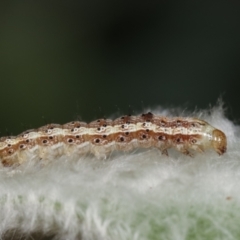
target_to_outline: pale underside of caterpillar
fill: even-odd
[[[114,120],[106,119],[101,119],[88,123],[74,121],[63,125],[57,124],[49,124],[40,128],[26,131],[16,136],[0,137],[0,160],[4,166],[18,165],[34,157],[44,160],[63,155],[68,155],[75,154],[82,155],[90,153],[94,155],[98,158],[105,158],[113,151],[129,151],[138,148],[147,148],[154,147],[159,149],[163,154],[168,155],[167,149],[172,147],[186,155],[193,156],[191,150],[202,152],[207,149],[212,148],[220,155],[226,152],[227,146],[227,140],[225,134],[204,121],[196,118],[187,118],[179,117],[169,118],[148,113],[137,116],[126,115]]]

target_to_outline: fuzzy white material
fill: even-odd
[[[172,239],[176,240],[191,239],[240,239],[240,128],[224,117],[222,106],[217,106],[210,110],[200,111],[190,114],[181,110],[158,109],[152,113],[169,116],[178,115],[199,117],[225,132],[228,139],[228,146],[227,151],[223,156],[219,156],[213,151],[209,150],[202,154],[196,153],[194,159],[173,150],[169,150],[169,157],[161,155],[157,149],[139,150],[129,153],[116,153],[105,160],[98,160],[91,156],[80,158],[63,156],[43,165],[30,160],[22,166],[14,169],[2,168],[0,174],[0,236],[4,239],[23,239],[27,236],[36,239],[45,236],[50,236],[56,239],[109,240],[119,240]]]

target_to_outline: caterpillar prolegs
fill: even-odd
[[[192,155],[191,150],[202,152],[207,149],[212,148],[220,155],[226,152],[227,146],[227,139],[224,133],[202,120],[194,118],[175,117],[171,118],[155,115],[149,112],[138,116],[125,115],[114,120],[106,119],[101,119],[88,123],[76,121],[61,125],[59,124],[49,124],[39,128],[26,131],[16,136],[0,137],[0,160],[4,166],[10,166],[14,164],[20,164],[35,156],[41,159],[46,159],[52,157],[60,156],[64,154],[78,154],[80,155],[89,153],[93,154],[98,158],[106,158],[111,151],[129,151],[136,148],[149,148],[153,147],[157,148],[164,154],[168,154],[167,149],[174,148],[186,155]]]

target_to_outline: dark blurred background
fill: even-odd
[[[88,121],[115,113],[121,113],[138,112],[147,107],[166,106],[181,106],[188,109],[205,108],[216,104],[218,98],[222,97],[228,110],[228,117],[239,122],[240,113],[240,0],[213,0],[209,1],[191,0],[159,1],[87,0],[40,0],[19,0],[1,1],[0,8],[0,135],[17,134],[29,128],[35,128],[50,122],[63,123],[77,119]]]

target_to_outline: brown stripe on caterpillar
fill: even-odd
[[[193,150],[203,152],[205,149],[212,148],[220,155],[226,152],[227,142],[225,134],[221,131],[213,127],[206,122],[202,120],[194,118],[185,118],[181,117],[169,118],[148,113],[137,116],[126,115],[114,120],[106,119],[101,119],[88,123],[75,121],[61,125],[59,124],[49,124],[39,128],[26,131],[15,137],[12,136],[0,138],[0,159],[3,165],[7,165],[20,164],[28,159],[36,157],[40,159],[46,159],[64,155],[93,153],[97,158],[105,158],[112,151],[129,151],[136,148],[147,148],[154,147],[159,149],[164,154],[168,154],[166,149],[173,148],[187,155],[192,155],[189,150]]]

